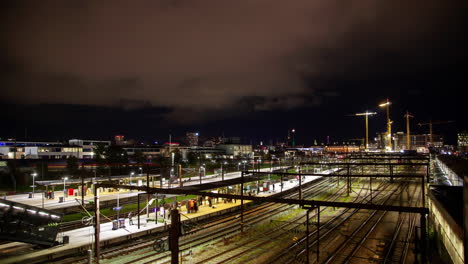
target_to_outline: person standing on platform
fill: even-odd
[[[194,213],[194,200],[190,199],[192,200],[189,200],[189,207],[190,213]]]
[[[129,212],[128,217],[129,221],[129,225],[133,225],[133,221],[132,216],[133,218],[132,212]]]

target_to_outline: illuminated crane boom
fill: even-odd
[[[363,113],[356,113],[355,116],[364,116],[365,118],[366,137],[365,138],[365,149],[367,150],[369,148],[368,139],[368,118],[369,116],[377,114],[376,112],[367,112],[367,111]]]
[[[379,104],[379,107],[386,107],[387,119],[387,138],[388,146],[387,146],[389,151],[393,150],[392,149],[392,144],[391,139],[392,141],[391,132],[392,134],[391,129],[392,121],[390,120],[390,116],[389,107],[391,103],[387,97],[386,103]]]

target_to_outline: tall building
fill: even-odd
[[[131,146],[136,144],[136,141],[133,139],[131,139],[125,140],[125,136],[123,135],[117,135],[113,138],[115,138],[115,144],[119,146]]]
[[[186,139],[189,146],[198,146],[198,139],[199,133],[193,132],[187,132],[186,135]]]
[[[463,154],[468,153],[468,132],[464,131],[466,132],[462,132],[458,133],[457,138],[457,143],[458,151],[462,153]]]
[[[457,138],[457,144],[460,148],[461,145],[463,147],[468,146],[468,132],[460,132],[462,133],[458,133]]]
[[[116,145],[123,145],[123,143],[125,140],[125,136],[123,135],[116,135],[115,137],[115,141]]]
[[[410,135],[410,139],[411,149],[413,150],[417,150],[421,148],[428,148],[430,145],[430,138],[431,138],[429,134],[424,134],[420,135]],[[406,133],[402,132],[398,132],[394,134],[393,133],[394,149],[395,151],[406,150],[407,148],[406,143]],[[434,147],[442,147],[444,141],[442,136],[433,134],[432,136],[433,144]]]

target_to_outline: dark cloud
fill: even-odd
[[[334,91],[320,93],[322,87],[313,85],[304,79],[332,78],[329,76],[352,75],[366,76],[371,71],[418,67],[433,62],[438,56],[449,62],[458,56],[461,48],[454,44],[458,38],[461,18],[460,1],[377,1],[373,0],[345,1],[332,0],[322,1],[298,0],[288,2],[276,0],[240,1],[217,0],[195,1],[170,0],[122,1],[18,1],[3,13],[4,58],[8,60],[2,78],[4,98],[22,103],[53,103],[118,106],[128,109],[153,106],[173,109],[165,116],[171,120],[189,122],[203,119],[218,118],[231,112],[246,113],[244,102],[249,101],[253,110],[289,109],[307,104],[318,105],[322,95],[337,95]]]

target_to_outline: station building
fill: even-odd
[[[82,148],[79,146],[73,146],[59,142],[47,142],[13,141],[0,141],[0,154],[2,159],[62,159],[67,158],[72,156],[79,157],[80,153],[82,153]]]

